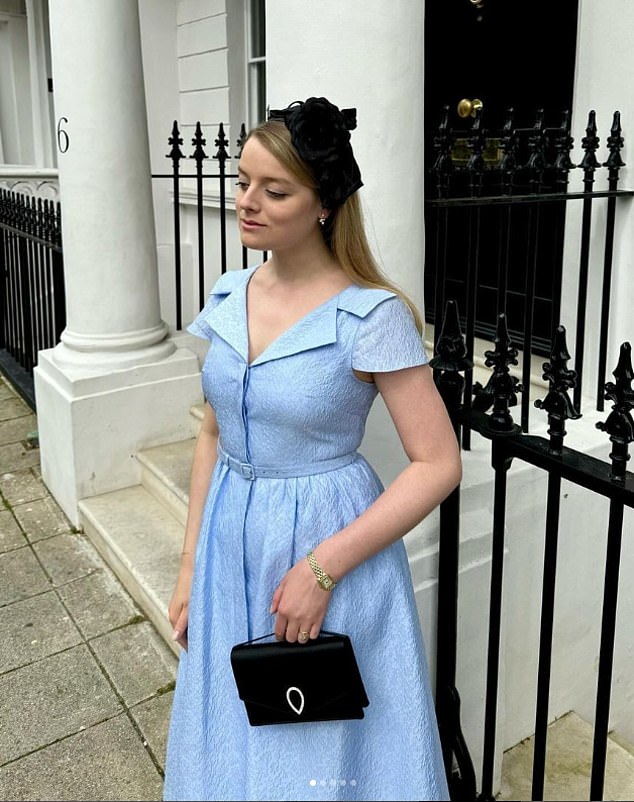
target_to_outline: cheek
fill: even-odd
[[[271,211],[271,215],[279,225],[295,229],[309,229],[316,220],[318,215],[313,213],[311,209],[304,208],[298,210],[296,209],[291,210],[285,209]]]

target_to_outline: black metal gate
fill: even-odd
[[[560,532],[561,481],[565,481],[608,500],[609,514],[605,524],[607,547],[601,576],[596,577],[603,587],[595,710],[593,757],[588,799],[603,799],[624,510],[634,507],[634,474],[626,470],[629,443],[634,440],[634,393],[630,343],[622,343],[613,382],[606,382],[607,344],[615,221],[620,197],[631,196],[633,191],[617,189],[622,141],[619,112],[615,113],[608,142],[609,157],[601,166],[595,156],[598,142],[595,115],[591,111],[583,144],[583,192],[513,193],[510,188],[516,167],[518,140],[511,124],[499,144],[500,158],[494,165],[503,189],[497,196],[482,193],[485,164],[482,153],[487,146],[475,120],[467,160],[456,168],[452,158],[453,139],[447,127],[441,126],[437,141],[438,156],[434,166],[440,197],[427,205],[441,218],[435,251],[436,310],[444,309],[444,320],[436,324],[433,370],[467,460],[473,431],[490,440],[493,502],[489,602],[488,633],[481,783],[478,789],[473,761],[462,731],[459,691],[456,687],[461,509],[459,488],[440,507],[440,528],[437,676],[437,712],[452,799],[494,800],[494,763],[500,748],[496,728],[499,688],[500,650],[507,515],[508,475],[512,463],[520,461],[547,476],[539,638],[538,673],[536,680],[532,799],[543,799],[553,640],[554,601],[558,575],[557,558]],[[574,370],[570,368],[566,329],[554,324],[541,379],[548,385],[543,398],[531,399],[530,354],[535,352],[533,323],[536,297],[531,284],[537,244],[537,226],[541,203],[582,203]],[[494,347],[484,352],[484,364],[492,371],[485,385],[472,381],[479,266],[478,229],[483,223],[484,209],[499,208],[500,256],[497,264],[497,316],[492,322]],[[566,422],[581,419],[582,371],[587,333],[586,312],[593,301],[600,326],[595,410],[602,413],[605,399],[612,402],[612,412],[595,426],[604,432],[612,447],[607,461],[565,446]],[[514,203],[528,208],[525,269],[526,291],[519,323],[514,323],[506,308],[509,296],[508,274],[517,261],[509,249],[504,222],[514,211]],[[560,172],[563,188],[573,167],[569,157],[572,142],[565,117],[562,127],[553,133],[551,157],[546,157],[547,134],[538,121],[526,144],[528,158],[522,162],[522,169],[540,175],[546,167]],[[466,286],[458,304],[444,270],[444,245],[452,239],[453,209],[460,209],[467,227]],[[598,197],[607,199],[601,266],[590,264],[589,253],[593,204]],[[532,402],[547,415],[548,437],[529,434],[529,407]],[[445,189],[457,173],[468,188],[466,197],[449,199]],[[588,297],[589,271],[602,275],[602,297]],[[608,189],[593,190],[595,172],[603,165],[608,171]],[[509,412],[521,395],[519,422]],[[521,349],[524,356],[520,379],[514,370]]]

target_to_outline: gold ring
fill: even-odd
[[[305,641],[309,638],[309,634],[311,634],[307,631],[300,631],[298,637],[299,641]]]

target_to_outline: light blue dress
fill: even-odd
[[[361,720],[250,727],[229,663],[232,645],[273,631],[274,617],[269,614],[272,593],[289,568],[315,546],[356,518],[383,490],[379,477],[357,451],[364,433],[366,419],[377,392],[375,385],[357,379],[351,369],[372,372],[391,371],[428,362],[409,308],[391,292],[351,286],[313,310],[283,334],[249,365],[246,314],[246,287],[255,268],[227,272],[218,280],[205,306],[188,330],[212,341],[202,371],[203,392],[215,410],[220,432],[220,455],[213,474],[201,524],[189,614],[188,652],[181,652],[168,741],[164,800],[449,800],[422,637],[405,548],[401,539],[348,574],[334,589],[323,628],[350,635],[370,703]]]

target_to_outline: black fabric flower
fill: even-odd
[[[318,183],[320,199],[324,208],[332,209],[342,204],[346,199],[363,185],[359,168],[355,160],[350,142],[350,130],[356,129],[356,109],[340,109],[323,97],[312,97],[304,101],[296,101],[285,109],[269,111],[269,119],[283,121],[289,130],[292,143],[302,160],[308,164]]]

